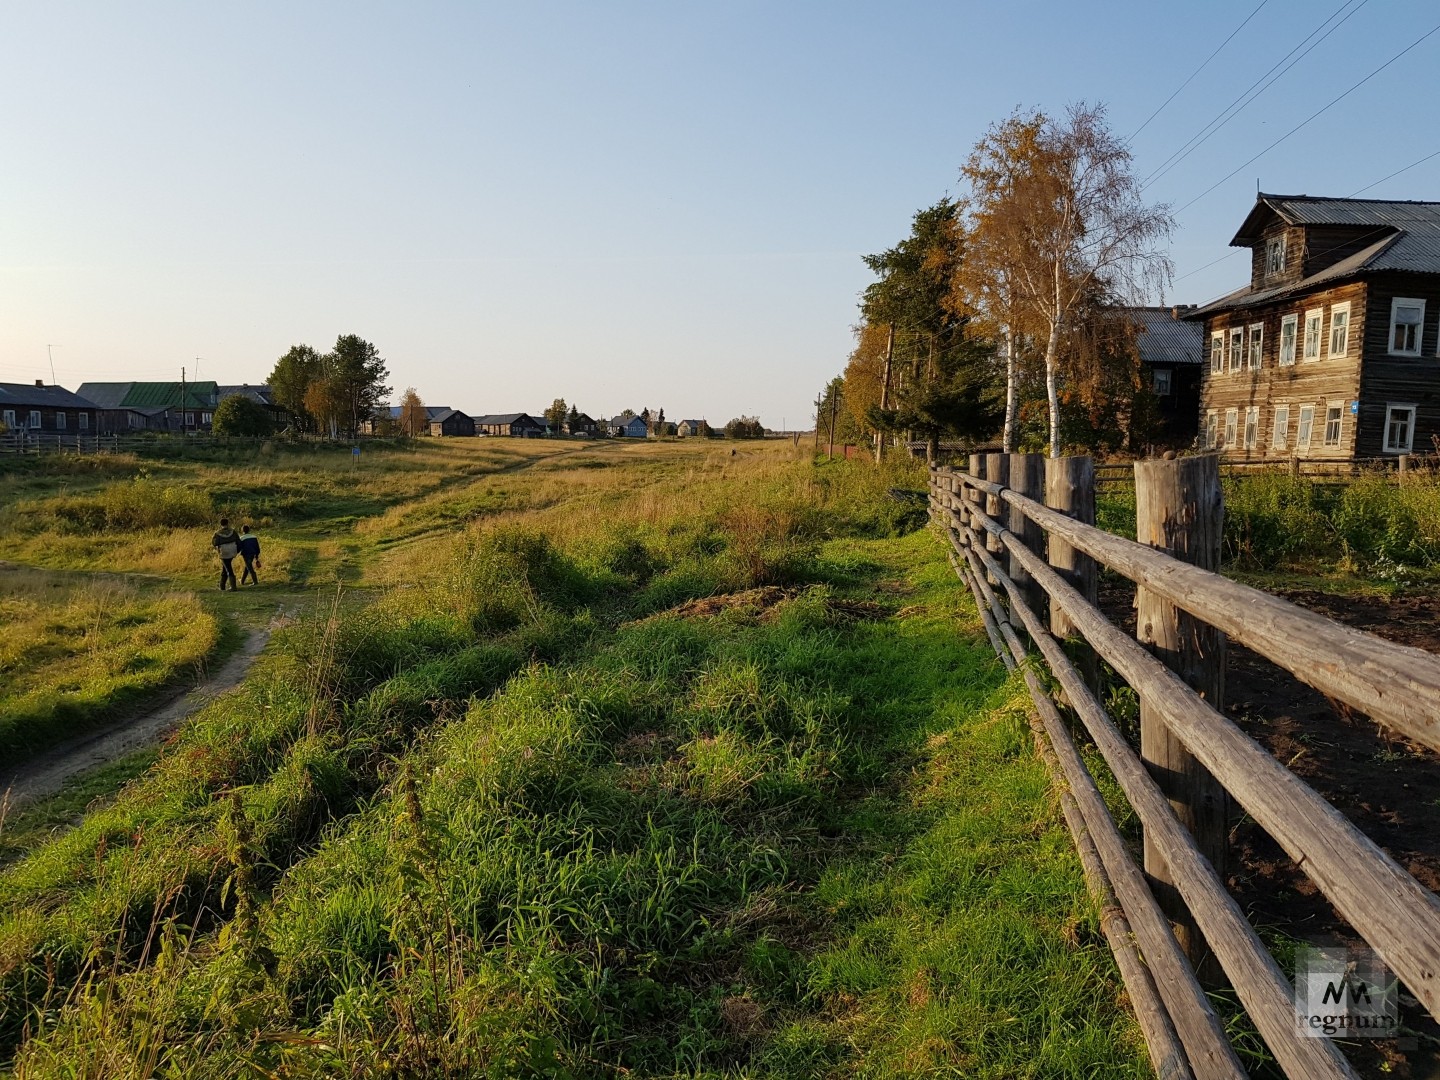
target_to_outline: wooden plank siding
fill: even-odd
[[[1387,404],[1415,405],[1417,409],[1412,449],[1417,453],[1435,452],[1435,438],[1440,435],[1440,345],[1440,275],[1388,273],[1369,277],[1369,316],[1364,327],[1364,362],[1361,378],[1359,432],[1356,448],[1357,456],[1368,457],[1384,455],[1384,430]],[[1397,297],[1424,300],[1420,357],[1393,356],[1390,352],[1390,325],[1392,302]]]
[[[1348,460],[1355,455],[1356,418],[1350,414],[1350,403],[1360,398],[1361,327],[1366,326],[1366,283],[1354,282],[1310,294],[1289,297],[1268,305],[1216,313],[1205,321],[1207,347],[1215,331],[1226,334],[1227,349],[1224,373],[1211,372],[1208,351],[1202,384],[1199,432],[1203,441],[1209,411],[1216,411],[1220,436],[1224,437],[1226,410],[1237,409],[1237,445],[1223,449],[1226,461],[1283,461],[1295,453],[1308,460]],[[1349,341],[1346,356],[1335,360],[1329,357],[1330,314],[1335,304],[1350,302]],[[1303,359],[1306,310],[1323,307],[1319,360]],[[1296,360],[1293,366],[1278,366],[1282,320],[1288,314],[1297,314]],[[1343,402],[1339,445],[1323,446],[1325,407]],[[1228,349],[1229,331],[1237,326],[1245,329],[1246,354],[1239,372],[1229,371]],[[1316,416],[1309,449],[1296,449],[1300,407],[1315,406]],[[1279,450],[1270,445],[1277,405],[1290,406],[1286,446]],[[1252,372],[1247,364],[1250,326],[1263,325],[1263,345],[1260,370]],[[1260,409],[1256,446],[1248,451],[1243,444],[1246,410],[1252,406]]]

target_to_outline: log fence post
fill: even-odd
[[[1002,453],[990,453],[985,456],[985,479],[989,482],[1003,487],[1008,486],[1009,455]],[[985,492],[984,513],[997,522],[1004,520],[1004,504],[1000,496]],[[1003,543],[997,536],[987,533],[984,541],[986,549],[990,554],[998,559],[1003,559],[1004,555]],[[992,586],[999,587],[1000,582],[987,574]]]
[[[1046,459],[1045,492],[1044,502],[1048,506],[1085,525],[1095,525],[1096,476],[1093,458],[1085,456]],[[1050,535],[1048,546],[1048,563],[1092,605],[1097,602],[1098,575],[1095,561],[1058,536]],[[1063,640],[1074,634],[1074,627],[1057,605],[1052,605],[1050,628],[1057,638]]]
[[[1008,458],[1009,486],[1019,494],[1038,502],[1043,502],[1045,497],[1045,454],[1011,453]],[[1031,552],[1045,558],[1045,534],[1043,528],[1017,507],[1009,505],[1007,526]],[[1046,612],[1047,598],[1045,591],[1022,566],[1015,555],[1010,553],[1007,570],[1011,578],[1023,591],[1027,604],[1043,621]]]
[[[1135,463],[1137,541],[1163,550],[1173,557],[1211,571],[1219,570],[1223,516],[1223,499],[1217,459],[1211,454],[1170,460],[1156,459]],[[1224,788],[1193,756],[1168,727],[1161,712],[1142,693],[1140,702],[1141,756],[1182,823],[1195,838],[1201,852],[1224,879],[1228,826],[1228,795]],[[1136,587],[1137,638],[1217,711],[1223,709],[1226,636],[1148,589]],[[1177,936],[1201,979],[1206,985],[1217,986],[1224,979],[1173,883],[1172,873],[1157,848],[1145,837],[1144,863],[1162,907],[1175,923]]]

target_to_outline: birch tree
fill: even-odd
[[[963,171],[970,184],[967,261],[977,259],[976,273],[989,273],[988,282],[960,280],[960,288],[1010,324],[1029,326],[1042,341],[1051,457],[1061,453],[1060,381],[1061,349],[1097,291],[1122,303],[1139,304],[1169,283],[1173,269],[1162,246],[1174,227],[1168,206],[1144,203],[1127,147],[1109,131],[1103,106],[1079,103],[1058,120],[1039,112],[1017,113],[988,131]],[[1007,429],[1013,425],[1013,412],[1007,409]]]

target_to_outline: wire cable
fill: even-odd
[[[1124,140],[1127,144],[1140,134],[1178,94],[1186,88],[1223,49],[1259,12],[1269,0],[1261,0],[1260,4],[1224,40],[1186,80],[1129,136]]]
[[[1369,2],[1362,0],[1332,26],[1329,25],[1355,0],[1345,0],[1333,13],[1199,131],[1145,178],[1142,184],[1142,191],[1177,166],[1246,108]],[[1311,42],[1318,33],[1322,35]]]
[[[1321,115],[1435,34],[1440,31],[1440,22],[1432,28],[1382,64],[1253,156],[1179,208],[1175,213],[1181,213],[1288,139]]]
[[[1406,166],[1352,193],[1348,198],[1353,198],[1371,189],[1440,155],[1439,149]]]

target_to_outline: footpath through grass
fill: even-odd
[[[696,450],[667,469],[648,459],[560,500],[410,552],[402,584],[374,599],[300,621],[240,692],[206,709],[118,800],[0,874],[0,1038],[17,1076],[747,1076],[1141,1077],[1149,1069],[1024,720],[1023,692],[1000,668],[934,537],[885,489],[917,479],[843,463],[816,467],[769,448],[736,460]]]

